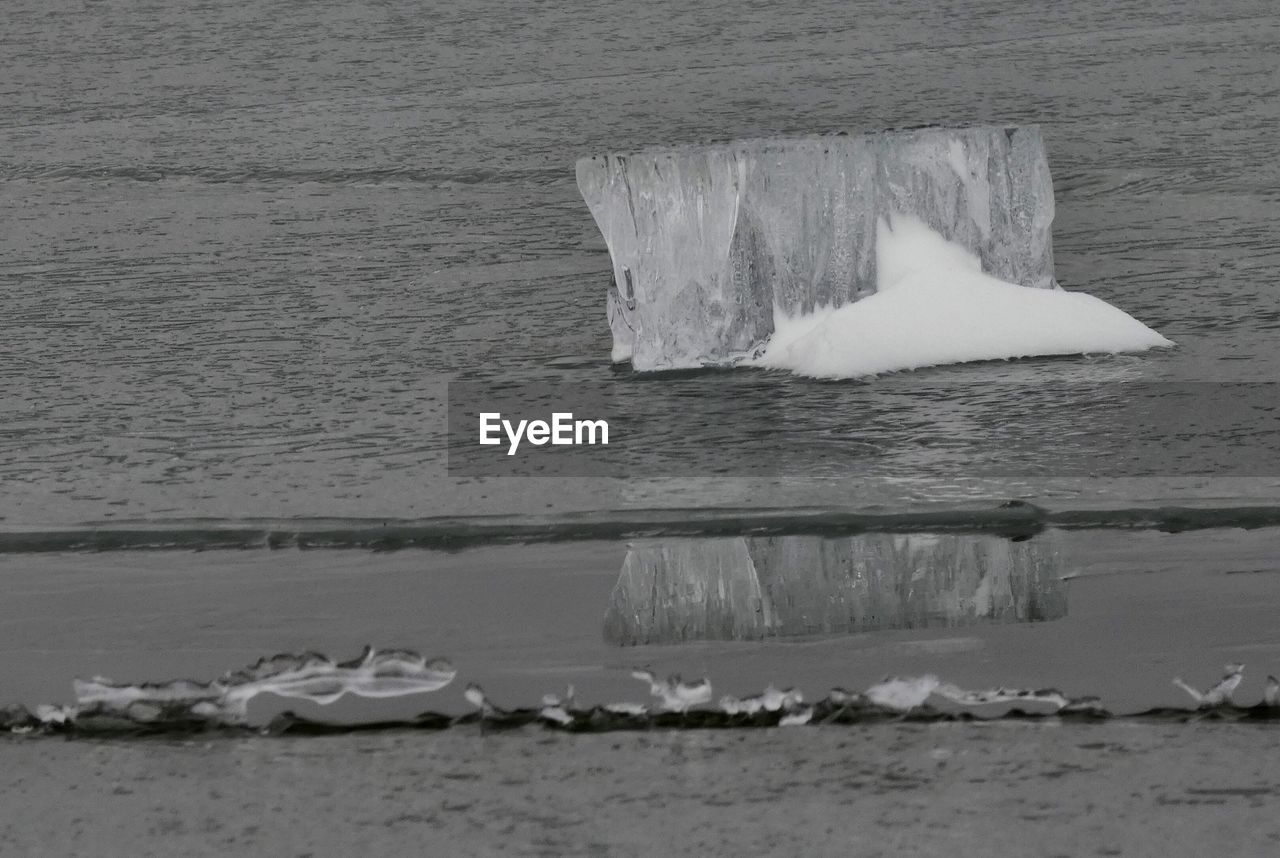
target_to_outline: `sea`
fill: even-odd
[[[1280,13],[1270,0],[1032,3],[1011,0],[744,2],[472,2],[10,0],[0,15],[0,541],[11,594],[39,601],[13,611],[7,653],[56,653],[57,669],[22,667],[11,687],[46,692],[42,677],[99,669],[95,651],[119,672],[181,669],[165,658],[230,659],[328,640],[354,647],[343,603],[399,579],[351,570],[321,608],[282,617],[235,608],[237,587],[217,591],[217,607],[135,646],[111,617],[93,614],[94,595],[162,588],[173,612],[213,597],[194,569],[226,581],[328,581],[333,568],[377,567],[366,548],[472,548],[493,557],[568,574],[541,543],[610,539],[609,561],[582,567],[613,580],[633,538],[945,528],[1015,529],[1029,514],[1041,527],[1107,528],[1106,540],[1071,537],[1081,553],[1105,542],[1108,572],[1145,571],[1136,543],[1165,558],[1213,556],[1216,571],[1277,571],[1266,537],[1238,550],[1220,532],[1189,553],[1146,532],[1280,524],[1280,167]],[[1058,282],[1107,300],[1176,342],[1176,348],[1137,354],[984,362],[833,383],[750,369],[648,375],[612,364],[605,302],[610,256],[574,181],[577,158],[662,144],[986,122],[1041,127],[1057,198],[1054,246]],[[705,437],[659,439],[687,469],[539,477],[479,475],[449,465],[449,386],[473,380],[577,388],[601,385],[645,411],[679,413],[691,399],[738,410],[713,428],[715,450],[760,450],[785,433],[789,467],[752,471],[708,464]],[[1127,448],[1114,450],[1116,407],[1124,405]],[[1261,627],[1239,646],[1280,647]],[[78,637],[76,616],[115,641]],[[134,627],[157,612],[116,606]],[[75,643],[49,643],[50,618]],[[424,552],[396,567],[431,567]],[[759,401],[766,420],[740,406]]]

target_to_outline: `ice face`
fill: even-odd
[[[1066,613],[1066,591],[1060,579],[1062,564],[1056,543],[1049,537],[1015,543],[997,536],[950,534],[930,535],[866,534],[832,539],[802,536],[644,540],[631,544],[606,614],[605,639],[618,644],[664,643],[686,640],[741,640],[816,634],[1057,619]]]
[[[637,370],[655,370],[731,364],[759,353],[774,330],[775,310],[792,318],[853,303],[876,292],[876,225],[894,215],[910,215],[979,258],[983,271],[1001,281],[1048,289],[1054,285],[1051,234],[1055,203],[1043,142],[1037,128],[984,127],[961,129],[935,128],[864,135],[752,140],[588,157],[577,162],[577,183],[611,253],[614,277],[607,298],[615,361],[630,360]]]

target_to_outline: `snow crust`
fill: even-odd
[[[857,377],[952,363],[1037,356],[1133,352],[1175,345],[1169,340],[1121,310],[1089,294],[1053,289],[1033,289],[1000,280],[983,272],[979,257],[945,238],[915,217],[894,213],[877,223],[876,249],[877,293],[837,308],[817,307],[811,312],[792,315],[779,305],[774,307],[774,331],[761,355],[750,362],[758,366],[789,370],[801,376],[831,378]]]

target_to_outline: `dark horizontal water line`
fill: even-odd
[[[354,549],[389,551],[405,549],[458,550],[489,545],[651,538],[795,535],[842,536],[863,533],[983,533],[1024,540],[1046,530],[1128,529],[1173,532],[1208,529],[1280,527],[1280,506],[1181,507],[1177,506],[1050,510],[1017,500],[992,507],[969,507],[897,512],[872,512],[812,509],[794,510],[683,509],[645,510],[536,517],[453,517],[412,520],[352,519],[220,520],[103,523],[67,527],[0,531],[0,554],[134,550],[294,549]]]
[[[786,710],[730,715],[717,710],[657,711],[635,715],[613,713],[601,706],[564,713],[565,721],[556,721],[538,708],[522,708],[489,715],[470,713],[460,716],[428,710],[408,719],[353,722],[327,721],[285,711],[264,725],[213,724],[193,719],[139,721],[111,712],[96,712],[64,722],[41,722],[20,706],[0,709],[1,726],[36,738],[87,739],[133,739],[198,736],[205,739],[257,736],[319,737],[371,733],[435,731],[457,728],[504,730],[539,727],[565,733],[603,733],[654,730],[758,729],[780,728]],[[1249,706],[1226,705],[1205,709],[1157,707],[1131,713],[1113,713],[1103,709],[1058,713],[1041,713],[1015,708],[1000,714],[975,714],[923,708],[916,712],[897,712],[873,707],[841,706],[820,700],[807,724],[829,726],[862,727],[878,724],[974,724],[1008,722],[1088,725],[1102,723],[1190,724],[1199,727],[1238,724],[1273,725],[1280,721],[1280,708],[1264,704]],[[1262,787],[1230,787],[1187,790],[1194,795],[1251,797],[1276,794],[1279,790]]]

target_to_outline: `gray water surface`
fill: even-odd
[[[1016,403],[1019,386],[1048,390],[1049,430],[1018,442],[1050,461],[1069,436],[1053,425],[1089,426],[1087,389],[1092,382],[1275,381],[1280,375],[1280,176],[1274,136],[1280,116],[1280,15],[1269,1],[1035,4],[1011,2],[587,3],[281,2],[254,4],[14,1],[0,15],[0,507],[4,527],[121,519],[430,515],[616,509],[667,504],[765,506],[794,503],[899,506],[977,498],[1084,498],[1120,505],[1145,499],[1280,500],[1280,472],[1125,480],[1112,473],[1065,481],[972,476],[963,454],[916,443],[922,427],[949,425],[953,387],[997,383],[981,410],[994,420]],[[613,378],[604,308],[609,258],[572,178],[575,158],[588,153],[704,139],[974,122],[1040,123],[1057,191],[1056,258],[1059,281],[1112,302],[1179,343],[1175,351],[1134,356],[980,364],[915,372],[891,411],[877,412],[875,381],[819,386],[780,376],[754,378],[804,421],[786,430],[815,439],[812,465],[766,485],[730,480],[478,480],[449,476],[445,468],[446,382],[476,376],[575,384]],[[843,480],[842,458],[865,454],[865,438],[844,438],[840,429],[864,421],[882,427],[874,447],[883,472],[876,480]],[[686,378],[706,397],[733,396],[723,373]],[[750,421],[727,430],[726,445],[777,429]],[[661,409],[666,385],[619,377]],[[1204,436],[1206,460],[1221,462],[1223,440]],[[1169,388],[1138,384],[1142,396]]]

